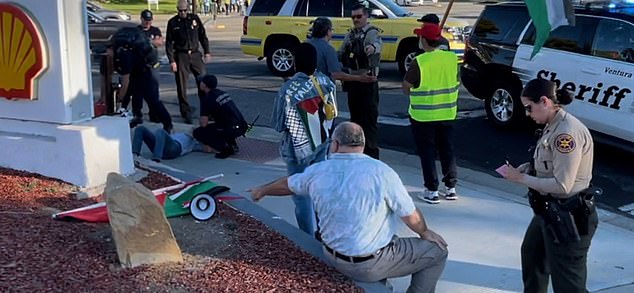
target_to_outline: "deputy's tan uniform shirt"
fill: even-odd
[[[592,178],[593,156],[593,141],[589,131],[579,120],[561,108],[551,122],[543,129],[543,135],[539,140],[533,156],[535,163],[536,177],[530,176],[524,176],[524,183],[530,187],[544,194],[549,193],[556,198],[567,198],[587,188]]]
[[[365,26],[359,29],[355,28],[350,29],[348,33],[345,37],[338,51],[339,60],[342,60],[342,54],[344,53],[346,44],[349,43],[352,38],[358,38],[365,33],[364,48],[369,45],[374,46],[375,50],[374,54],[368,55],[369,68],[356,70],[351,70],[350,74],[359,75],[366,75],[369,70],[373,70],[378,77],[378,67],[379,69],[382,47],[382,41],[380,33],[380,29],[374,29],[370,30],[371,27],[373,27],[369,22]]]

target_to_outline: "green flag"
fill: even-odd
[[[548,37],[551,31],[555,30],[557,27],[565,25],[574,25],[574,9],[570,0],[525,0],[529,12],[536,30],[536,36],[533,50],[531,55],[531,59],[537,54],[544,44]]]

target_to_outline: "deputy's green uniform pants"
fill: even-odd
[[[586,292],[587,266],[587,253],[598,224],[597,212],[594,208],[588,220],[588,235],[581,235],[580,242],[565,244],[556,243],[544,226],[544,222],[541,216],[534,216],[526,231],[521,249],[522,263],[522,274],[524,285],[524,293],[546,293],[550,277],[552,277],[553,289],[555,293],[576,293]]]

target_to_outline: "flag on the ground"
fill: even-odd
[[[228,187],[218,185],[210,180],[223,176],[219,175],[191,181],[151,191],[157,200],[164,208],[166,217],[173,217],[190,214],[189,206],[190,202],[196,195],[205,193],[210,195],[218,200],[229,200],[243,198],[238,196],[215,196],[221,193],[228,191]],[[107,207],[105,202],[100,202],[88,206],[54,214],[53,218],[57,220],[97,222],[109,222]],[[176,193],[170,195],[171,191]]]
[[[565,25],[574,25],[575,22],[574,9],[570,0],[525,0],[529,13],[533,21],[533,24],[536,30],[536,36],[533,50],[531,55],[531,59],[537,54],[544,44],[548,37],[551,31],[555,30],[557,27]]]

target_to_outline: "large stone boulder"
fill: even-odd
[[[107,178],[105,194],[109,219],[120,262],[123,267],[130,268],[145,264],[152,264],[168,262],[179,262],[183,260],[180,249],[164,213],[164,209],[155,198],[151,191],[141,185],[131,181],[116,173],[110,173]]]

